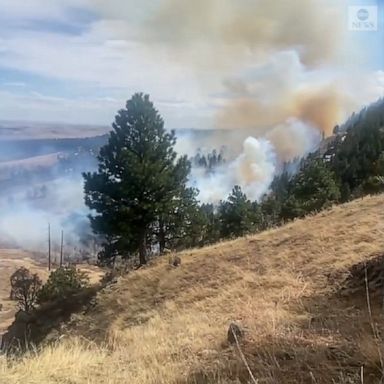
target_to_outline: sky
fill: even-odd
[[[233,78],[247,84],[248,79],[256,80],[255,71],[268,75],[265,68],[275,63],[271,57],[287,58],[294,67],[305,66],[298,81],[311,81],[316,85],[326,77],[328,83],[346,71],[357,76],[351,76],[355,81],[346,92],[362,92],[361,103],[366,103],[381,95],[384,78],[384,7],[383,0],[313,0],[325,4],[314,18],[320,27],[323,22],[334,26],[326,33],[343,35],[338,54],[324,64],[300,54],[294,40],[287,42],[262,30],[261,35],[270,40],[269,46],[256,39],[249,38],[250,45],[235,51],[231,49],[239,43],[235,38],[223,39],[215,34],[220,29],[221,21],[213,17],[216,9],[208,6],[218,0],[206,0],[206,15],[193,8],[190,1],[178,0],[178,4],[169,0],[109,0],[0,0],[0,120],[12,120],[110,125],[117,110],[123,107],[126,100],[135,92],[149,93],[163,116],[169,128],[213,128],[218,125],[220,110],[229,98],[234,97]],[[378,31],[348,31],[348,10],[349,6],[378,6]],[[361,75],[361,82],[370,83],[373,78],[380,81],[367,88],[355,80]],[[335,16],[327,11],[336,5],[342,10]],[[188,19],[179,18],[186,24],[180,24],[178,13],[189,12]],[[215,23],[219,26],[215,33],[204,28]],[[312,43],[302,40],[302,44],[309,52]],[[230,0],[222,0],[228,4],[228,13],[222,17],[230,18]],[[290,35],[289,29],[298,27],[285,24],[286,34]],[[306,26],[306,20],[300,21],[299,12],[296,21]],[[247,40],[247,33],[254,33],[247,30],[241,36]],[[245,3],[253,0],[231,0]],[[247,20],[252,20],[252,15],[247,15]],[[206,36],[210,44],[204,42]],[[299,64],[295,65],[297,55]]]

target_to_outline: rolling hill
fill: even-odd
[[[328,383],[379,383],[383,372],[383,343],[380,335],[384,330],[382,314],[384,255],[384,194],[354,201],[269,231],[200,249],[180,253],[181,265],[176,268],[169,265],[167,258],[157,259],[147,267],[128,274],[98,294],[96,305],[83,314],[74,316],[60,340],[37,353],[32,352],[23,359],[7,363],[4,357],[0,359],[0,383],[26,383],[116,384],[195,383]],[[237,323],[244,331],[239,343],[228,344],[227,331],[231,323]]]

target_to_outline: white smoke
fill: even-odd
[[[89,0],[108,22],[109,31],[115,39],[133,40],[142,46],[149,56],[167,58],[171,69],[177,63],[196,75],[193,81],[201,87],[200,103],[213,106],[212,128],[219,129],[204,139],[193,134],[183,137],[177,147],[178,151],[192,155],[198,148],[207,150],[227,148],[228,163],[211,174],[195,167],[192,172],[192,184],[199,188],[201,201],[215,202],[227,197],[234,185],[239,184],[251,198],[258,198],[267,191],[270,182],[283,163],[305,155],[319,144],[322,136],[332,134],[333,127],[341,122],[365,103],[373,101],[383,93],[383,83],[370,73],[362,79],[364,69],[352,67],[361,54],[357,48],[351,49],[347,27],[344,23],[348,0],[297,0],[290,2],[283,0],[154,0],[145,5],[138,5],[132,0]]]
[[[191,185],[200,190],[199,198],[202,203],[215,203],[227,197],[235,185],[240,185],[250,200],[257,200],[267,192],[274,177],[281,169],[284,163],[302,157],[316,147],[321,139],[319,131],[312,127],[294,119],[290,119],[284,124],[279,125],[268,131],[265,136],[257,138],[250,136],[244,140],[241,154],[231,160],[226,164],[220,166],[210,172],[200,167],[192,167]]]
[[[317,148],[318,145],[321,140],[321,134],[316,128],[297,119],[292,118],[287,120],[284,124],[277,125],[267,132],[265,136],[273,145],[278,156],[279,162],[287,162],[292,161],[297,158],[300,158]]]
[[[253,137],[249,137],[244,141],[243,148],[243,153],[231,164],[232,172],[235,176],[235,184],[242,186],[248,197],[254,200],[258,199],[261,194],[265,193],[273,178],[276,168],[276,157],[274,148],[269,141],[262,139],[257,139]]]
[[[14,188],[11,197],[0,199],[1,216],[0,221],[0,247],[20,247],[40,253],[46,253],[48,248],[48,224],[51,229],[52,250],[57,252],[61,239],[61,231],[64,230],[64,237],[65,253],[71,253],[82,242],[84,235],[90,233],[90,227],[87,215],[89,211],[84,205],[83,184],[81,177],[68,176],[55,179],[47,184],[46,196],[33,198],[23,189]],[[31,187],[35,186],[32,180]]]

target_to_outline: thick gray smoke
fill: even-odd
[[[240,185],[249,198],[256,201],[267,191],[274,177],[283,167],[284,163],[300,158],[317,147],[321,139],[320,132],[313,127],[291,118],[286,123],[277,125],[272,129],[257,138],[250,136],[246,137],[238,151],[231,150],[231,143],[232,135],[221,134],[222,142],[228,141],[228,145],[223,147],[224,157],[229,160],[209,173],[202,167],[193,167],[191,175],[191,185],[199,189],[199,199],[203,202],[216,203],[229,195],[234,185]],[[191,150],[196,151],[199,147],[203,152],[210,152],[215,149],[214,143],[210,143],[209,137],[203,140],[190,134],[180,137],[177,148],[181,152],[186,152],[191,155],[195,155]],[[236,135],[246,135],[247,131],[240,132]],[[191,147],[191,142],[196,145]]]
[[[227,147],[228,164],[208,175],[198,168],[193,170],[192,184],[200,188],[200,200],[214,202],[227,196],[234,184],[239,184],[251,198],[256,199],[266,192],[273,177],[281,168],[281,163],[307,154],[319,144],[323,135],[330,135],[334,126],[363,104],[379,97],[383,87],[378,85],[377,74],[371,76],[359,93],[353,92],[356,82],[355,72],[346,56],[348,33],[344,23],[347,6],[347,0],[299,0],[292,2],[284,0],[195,0],[155,0],[145,7],[134,5],[134,1],[112,0],[108,2],[92,0],[108,23],[109,32],[117,39],[133,40],[142,45],[150,57],[167,56],[170,64],[176,63],[193,70],[201,89],[201,99],[212,107],[212,128],[219,129],[202,142],[199,136],[184,136],[178,146],[180,151],[190,153],[192,148],[218,149],[223,146]]]

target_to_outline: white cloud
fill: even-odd
[[[77,99],[70,99],[45,96],[36,92],[20,94],[16,94],[8,91],[0,91],[0,115],[8,119],[15,120],[45,121],[49,122],[52,121],[73,123],[96,124],[112,121],[114,115],[117,109],[121,108],[121,102],[112,102],[102,101],[95,98]]]
[[[201,104],[203,97],[191,69],[171,61],[162,53],[152,56],[144,46],[133,39],[129,40],[121,38],[122,34],[134,34],[127,23],[119,20],[104,20],[100,19],[89,24],[87,28],[79,35],[63,34],[44,31],[13,28],[6,39],[0,40],[0,67],[40,76],[46,79],[45,84],[51,79],[65,83],[66,94],[71,93],[70,85],[75,84],[77,89],[81,89],[84,97],[82,101],[75,100],[70,117],[66,106],[71,103],[67,100],[61,104],[56,100],[57,107],[48,109],[47,114],[56,120],[69,119],[83,122],[103,118],[99,123],[109,123],[116,112],[133,93],[139,91],[148,92],[155,101],[169,100],[173,102],[159,105],[163,110],[168,123],[171,128],[183,126],[210,125],[203,107],[201,112],[196,108],[196,104]],[[42,18],[65,19],[66,7],[70,5],[80,5],[87,2],[63,1],[53,4],[45,0],[33,0],[23,9],[21,1],[0,0],[0,9],[4,8],[10,17],[19,18]],[[24,107],[28,112],[27,117],[34,117],[42,112],[41,106],[42,102],[36,95],[23,95],[26,103]],[[13,118],[18,107],[12,105],[7,101],[8,108],[1,106],[6,118]],[[180,105],[176,100],[186,100],[184,114],[180,110]],[[9,100],[18,100],[21,96],[13,96]],[[120,100],[111,106],[111,99]],[[101,100],[93,95],[102,93]],[[55,88],[53,94],[60,93],[60,89]],[[45,100],[51,107],[54,102]],[[97,112],[86,115],[89,110]],[[95,103],[95,108],[90,107],[90,103]],[[50,93],[45,85],[44,92]],[[0,31],[6,27],[0,25]],[[102,113],[98,108],[105,108]],[[46,117],[41,115],[40,120]]]
[[[46,122],[61,122],[77,124],[91,124],[99,125],[101,124],[110,125],[114,119],[117,111],[124,107],[126,100],[131,96],[130,92],[119,97],[79,97],[75,98],[69,97],[54,97],[35,92],[14,93],[10,91],[0,90],[0,115],[3,119],[12,120],[18,120]],[[210,122],[210,114],[205,111],[203,105],[196,105],[192,103],[185,103],[181,105],[178,103],[163,102],[160,100],[155,104],[166,121],[166,127],[170,129],[181,128],[194,128],[196,123],[198,127],[209,126]]]

